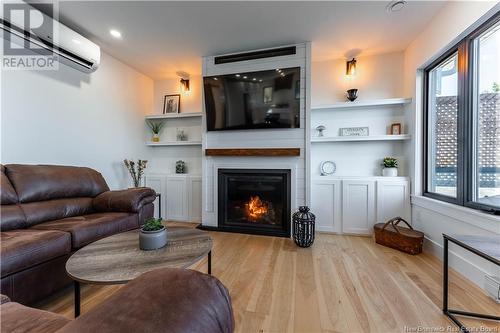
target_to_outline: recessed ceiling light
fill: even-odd
[[[255,81],[258,79],[254,78],[251,80]]]
[[[247,76],[243,76],[243,79],[247,79],[248,77]]]
[[[217,81],[219,79],[216,77],[212,78]]]
[[[234,76],[239,77],[240,77],[240,74],[237,74]]]
[[[115,29],[112,29],[108,32],[115,38],[120,39],[122,36],[121,32]]]
[[[394,0],[390,2],[389,3],[386,7],[386,10],[389,12],[394,12],[401,11],[403,8],[407,3],[407,1],[405,0]]]

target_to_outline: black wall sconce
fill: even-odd
[[[181,91],[184,93],[186,93],[190,91],[190,80],[188,79],[181,78],[180,82],[181,86]]]
[[[351,76],[357,75],[356,74],[356,61],[354,57],[352,60],[346,62],[346,75]]]

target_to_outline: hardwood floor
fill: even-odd
[[[445,333],[455,331],[456,327],[441,312],[441,292],[442,275],[441,261],[428,254],[412,256],[375,244],[372,238],[318,234],[312,248],[306,249],[299,248],[289,239],[231,233],[211,232],[214,242],[212,266],[212,274],[221,280],[231,292],[237,332],[418,332],[417,328],[443,328]],[[450,307],[493,314],[500,314],[500,306],[487,297],[481,290],[456,272],[450,271]],[[82,292],[82,314],[118,290],[119,286],[84,286]],[[73,318],[73,298],[72,289],[67,289],[38,306],[45,309]],[[483,326],[489,328],[491,332],[500,332],[500,326],[497,322],[463,319],[466,325],[479,328]],[[205,259],[191,268],[206,272],[207,263]]]

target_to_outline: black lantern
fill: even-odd
[[[296,244],[300,247],[309,247],[313,244],[314,240],[315,228],[315,215],[309,211],[309,207],[305,206],[300,206],[299,211],[294,213],[292,217],[293,223],[293,237]]]

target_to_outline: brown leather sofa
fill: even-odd
[[[3,297],[0,308],[2,333],[14,332],[19,333],[31,332],[44,333],[56,332],[61,333],[93,333],[97,332],[108,333],[134,332],[167,333],[186,333],[190,332],[223,333],[234,332],[234,318],[229,293],[219,280],[211,276],[195,271],[183,269],[172,269],[166,268],[153,271],[144,274],[127,284],[107,299],[76,319],[70,320],[60,315],[27,307],[17,303],[9,302],[8,298]]]
[[[0,214],[1,240],[0,244],[1,276],[1,293],[20,303],[29,304],[38,301],[72,282],[65,272],[65,262],[73,252],[89,243],[110,235],[137,228],[153,215],[153,203],[156,193],[148,188],[137,188],[119,191],[110,191],[102,175],[93,169],[82,167],[43,165],[27,165],[12,164],[1,166],[0,199],[1,203]]]

